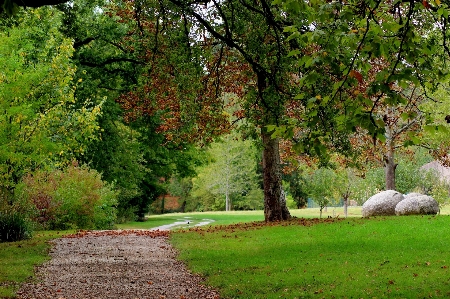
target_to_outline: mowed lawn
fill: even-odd
[[[171,235],[171,242],[180,252],[180,259],[186,262],[190,269],[206,277],[206,283],[218,289],[224,298],[413,298],[450,297],[450,215],[435,216],[379,217],[367,219],[357,218],[336,220],[328,219],[317,221],[312,226],[304,226],[304,221],[299,224],[282,225],[259,227],[234,225],[225,230],[216,230],[212,227],[208,229],[191,232],[176,232]]]
[[[260,221],[264,221],[264,213],[261,209],[257,211],[245,211],[213,212],[172,213],[171,214],[155,215],[148,216],[146,222],[132,222],[116,225],[120,229],[148,229],[177,222],[186,222],[170,229],[186,228],[193,227],[202,222],[209,220],[213,220],[214,221],[207,225],[224,225],[245,222]],[[310,209],[296,209],[290,210],[291,215],[296,217],[311,218],[318,218],[320,213],[318,208],[312,208]],[[323,218],[334,217],[343,218],[344,216],[343,207],[338,208],[329,208],[323,212]],[[349,207],[348,212],[348,217],[361,217],[361,207]],[[185,223],[189,221],[189,225]]]
[[[147,229],[188,219],[190,225],[180,225],[172,235],[171,241],[180,251],[180,258],[186,261],[191,269],[207,277],[207,283],[219,289],[224,298],[403,298],[450,297],[449,279],[450,255],[450,208],[443,209],[440,216],[408,217],[379,217],[371,219],[362,219],[360,206],[348,209],[350,218],[344,220],[342,208],[328,208],[323,220],[313,219],[319,215],[319,209],[291,210],[291,214],[300,218],[282,225],[263,226],[263,211],[248,211],[172,214],[149,216],[148,221],[123,224],[118,228],[136,228]],[[20,283],[32,277],[34,267],[48,259],[49,240],[71,232],[35,232],[33,239],[11,243],[0,243],[0,298],[13,297]],[[194,226],[206,219],[213,219],[213,224],[199,228]],[[198,231],[194,232],[179,231],[184,226]],[[336,216],[339,220],[326,218]],[[244,222],[248,224],[235,224]]]

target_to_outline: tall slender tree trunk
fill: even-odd
[[[230,194],[229,196],[230,190],[231,171],[230,169],[231,157],[230,159],[231,151],[230,146],[227,146],[227,151],[225,155],[226,170],[225,185],[225,189],[226,207],[226,211],[230,211],[231,210],[230,203]],[[227,135],[227,137],[227,143],[229,140]]]
[[[349,193],[347,190],[346,194],[345,192],[343,196],[344,210],[344,217],[347,218],[348,216],[348,211],[349,197]]]
[[[282,184],[280,167],[279,144],[279,140],[272,138],[270,133],[266,132],[265,128],[262,129],[263,153],[263,170],[264,192],[264,213],[266,222],[286,220],[290,218],[290,214],[286,206],[286,202],[282,195]]]
[[[394,190],[396,189],[395,184],[395,172],[397,165],[395,162],[394,151],[395,153],[394,147],[394,143],[391,134],[390,130],[386,130],[387,136],[387,151],[385,157],[384,156],[385,162],[385,174],[386,186],[386,190]]]

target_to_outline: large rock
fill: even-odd
[[[429,214],[436,215],[439,211],[439,205],[437,201],[433,198],[429,196],[425,195],[409,195],[405,199],[398,203],[395,209],[395,214],[398,215],[431,215]]]
[[[415,197],[419,196],[423,196],[423,194],[414,192],[410,193],[404,195],[404,199]]]
[[[362,207],[362,217],[377,216],[386,216],[395,215],[395,209],[398,203],[404,199],[403,194],[393,190],[387,190],[374,195],[365,202]]]

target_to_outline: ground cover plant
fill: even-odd
[[[171,242],[180,252],[180,259],[186,262],[191,269],[207,278],[207,284],[219,289],[223,298],[405,298],[446,297],[450,296],[450,281],[449,277],[450,257],[448,226],[449,216],[415,216],[413,217],[389,217],[341,219],[298,219],[282,225],[262,226],[258,223],[224,227],[219,226],[202,229],[197,228],[189,232],[176,232],[171,235]]]
[[[31,239],[15,242],[10,242],[0,243],[0,298],[13,298],[20,284],[34,275],[34,266],[41,264],[48,259],[48,251],[50,247],[49,240],[57,238],[69,233],[73,233],[73,231],[58,232],[54,231],[49,231],[45,232],[36,232]]]

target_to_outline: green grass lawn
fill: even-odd
[[[174,213],[159,215],[150,215],[145,222],[130,222],[116,225],[120,229],[149,229],[164,225],[175,223],[173,222],[190,221],[189,225],[185,224],[178,225],[171,228],[172,230],[181,228],[183,229],[192,227],[206,219],[215,220],[209,225],[223,225],[243,222],[262,221],[264,220],[264,214],[262,210],[258,211],[247,211],[215,212],[203,212],[181,213]],[[290,209],[291,215],[301,218],[318,218],[320,214],[319,208],[310,208],[308,209]],[[342,207],[333,208],[332,206],[323,211],[322,218],[333,217],[344,218],[344,212]],[[361,207],[348,207],[348,217],[361,217]],[[446,206],[441,211],[441,215],[450,215],[450,206]]]
[[[380,217],[369,219],[354,218],[308,226],[297,225],[258,227],[247,226],[242,229],[236,226],[225,231],[209,228],[210,232],[179,232],[171,234],[171,242],[181,252],[180,259],[184,260],[193,271],[207,277],[207,284],[219,289],[223,298],[405,298],[450,297],[450,216],[410,216],[408,217]]]
[[[450,297],[450,216],[450,208],[445,208],[438,217],[394,217],[361,219],[361,207],[350,207],[349,212],[350,219],[342,219],[342,208],[329,208],[322,216],[338,217],[339,221],[333,219],[313,220],[316,224],[312,226],[297,225],[295,220],[288,225],[260,226],[264,217],[262,211],[248,211],[172,214],[150,216],[147,221],[119,225],[119,228],[140,228],[145,229],[188,219],[191,227],[205,219],[215,219],[212,225],[203,227],[196,232],[179,231],[172,234],[171,241],[181,252],[180,258],[186,261],[192,270],[207,277],[207,283],[219,289],[224,298],[396,298]],[[9,243],[0,243],[0,299],[13,297],[20,284],[34,275],[34,267],[48,259],[49,240],[71,232],[36,232],[31,240]],[[292,215],[312,219],[319,215],[319,209],[290,210]],[[251,223],[244,226],[238,224],[224,229],[224,225],[242,222]]]
[[[147,229],[182,221],[185,222],[189,221],[189,225],[181,224],[171,229],[182,228],[187,228],[195,226],[197,224],[206,220],[214,220],[210,225],[223,225],[243,222],[262,221],[264,220],[264,216],[263,211],[233,211],[229,212],[204,212],[182,213],[175,213],[159,215],[150,215],[145,222],[132,222],[116,225],[120,229]]]
[[[172,228],[187,228],[192,227],[206,219],[215,220],[209,225],[223,225],[243,222],[264,221],[264,214],[262,210],[258,211],[242,211],[220,212],[204,212],[182,213],[175,213],[159,215],[151,215],[147,217],[147,221],[143,222],[132,222],[116,225],[120,229],[148,229],[180,221],[190,221],[189,225],[181,224]],[[319,208],[313,208],[311,209],[298,209],[290,210],[291,214],[296,217],[313,218],[319,217]],[[344,217],[343,208],[329,208],[323,212],[323,217]],[[361,207],[349,207],[348,213],[349,217],[361,217]]]
[[[32,239],[16,242],[0,243],[0,298],[13,298],[20,284],[34,275],[34,266],[41,264],[48,259],[49,240],[60,237],[64,234],[73,233],[73,231],[61,233],[57,232],[36,232]]]

